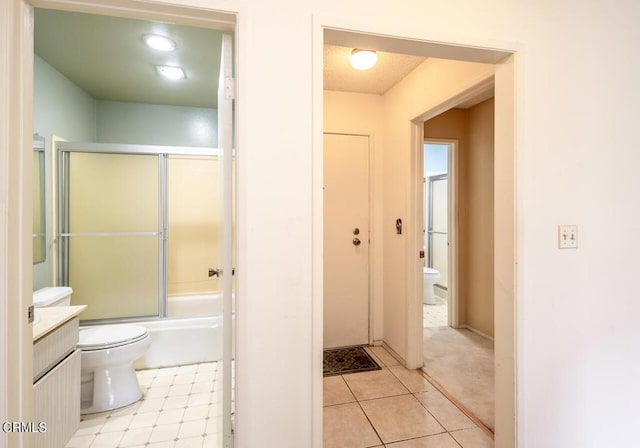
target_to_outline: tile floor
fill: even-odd
[[[430,305],[423,304],[423,328],[431,327],[448,326],[448,321],[447,317],[448,309],[448,300],[437,295],[435,296],[436,304]]]
[[[382,347],[367,347],[369,352],[383,370],[352,374],[324,378],[324,448],[355,448],[378,447],[401,448],[493,448],[493,441],[418,372],[405,369]],[[217,448],[219,390],[215,386],[221,383],[221,373],[216,362],[177,367],[145,370],[137,372],[144,395],[143,400],[129,406],[108,412],[83,416],[79,429],[66,448]]]
[[[217,448],[218,420],[218,404],[221,396],[216,385],[221,383],[221,373],[216,362],[167,368],[143,370],[136,372],[144,395],[143,400],[126,407],[107,412],[82,416],[79,429],[67,445],[68,448]]]
[[[381,366],[383,370],[328,377],[324,378],[324,418],[323,425],[324,439],[323,448],[355,448],[378,447],[403,448],[493,448],[493,441],[418,372],[405,369],[382,347],[367,347],[368,351]]]

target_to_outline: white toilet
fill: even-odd
[[[133,366],[133,361],[145,354],[150,345],[151,341],[146,328],[136,325],[103,325],[87,327],[80,330],[78,347],[81,351],[81,413],[85,414],[101,412],[125,406],[137,401],[143,396]]]
[[[434,290],[434,286],[436,282],[440,279],[440,274],[438,270],[424,266],[423,271],[424,279],[424,283],[423,290],[424,288],[423,302],[424,304],[431,305],[436,304]]]
[[[143,396],[133,366],[133,361],[143,355],[149,347],[151,341],[146,328],[136,325],[106,325],[80,328],[78,347],[81,351],[81,414],[97,413],[122,407],[137,401]],[[69,306],[72,290],[68,287],[49,287],[34,292],[34,307],[53,306]]]

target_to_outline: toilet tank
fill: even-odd
[[[73,291],[71,287],[46,287],[33,292],[33,303],[36,308],[44,307],[65,306],[70,306],[71,295]]]

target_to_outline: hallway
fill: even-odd
[[[494,444],[492,439],[457,408],[418,371],[411,371],[402,366],[382,347],[366,347],[368,351],[383,370],[325,377],[323,390],[324,404],[324,448],[355,448],[378,447],[407,448],[492,448]]]
[[[456,329],[445,326],[440,327],[424,328],[424,365],[423,369],[426,374],[440,385],[452,396],[488,427],[493,430],[495,426],[494,415],[494,345],[492,341],[466,329]]]

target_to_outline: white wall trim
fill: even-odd
[[[495,165],[496,186],[495,197],[509,197],[513,202],[513,213],[507,213],[508,205],[502,200],[496,199],[495,203],[501,206],[494,208],[496,244],[495,273],[494,283],[501,286],[502,295],[501,300],[496,300],[494,308],[496,335],[500,334],[494,347],[495,359],[495,376],[496,448],[504,448],[517,446],[516,357],[516,316],[515,312],[516,294],[515,266],[517,258],[514,242],[516,237],[516,214],[515,210],[516,182],[514,166],[508,166],[508,161],[515,163],[514,121],[515,105],[507,102],[509,98],[515,97],[515,91],[513,65],[510,58],[504,63],[508,68],[503,71],[500,80],[496,75],[478,80],[470,86],[462,89],[444,102],[420,115],[418,122],[423,130],[422,119],[432,118],[473,97],[491,87],[496,86],[496,98],[499,94],[505,98],[501,111],[496,110],[496,135],[505,135],[503,140],[496,139],[496,152],[500,151],[505,163]],[[412,336],[413,330],[409,324],[407,331],[408,336],[407,355],[408,367],[422,364],[422,340]],[[421,324],[411,311],[422,302],[422,297],[408,289],[409,301],[407,320],[415,326]],[[415,196],[415,190],[422,187],[417,181],[422,181],[412,168],[412,189],[410,203],[414,205],[410,211],[411,222],[415,222],[416,206],[419,205]],[[408,285],[415,285],[418,274],[419,259],[408,257]],[[410,253],[418,249],[409,242],[407,250]],[[414,154],[421,150],[421,144],[416,143]],[[501,210],[500,217],[495,211]],[[513,275],[506,279],[504,275]],[[501,67],[498,63],[496,71]]]
[[[414,229],[407,234],[406,253],[406,265],[405,280],[407,287],[406,298],[407,302],[406,313],[407,326],[406,331],[407,336],[406,349],[406,368],[411,369],[416,369],[423,366],[423,286],[424,282],[423,271],[423,261],[419,256],[419,252],[423,250],[422,239],[423,217],[424,217],[422,200],[423,196],[423,159],[424,135],[424,121],[420,119],[415,119],[411,122],[412,144],[409,160],[409,193],[407,213],[407,229]]]
[[[11,111],[11,106],[8,99],[12,88],[10,81],[9,67],[11,63],[10,51],[12,43],[13,28],[12,23],[14,2],[4,1],[0,3],[0,42],[4,42],[1,47],[0,74],[0,421],[6,422],[12,410],[7,397],[10,384],[9,377],[10,369],[8,361],[9,340],[8,323],[8,314],[10,292],[8,285],[8,268],[11,257],[8,247],[8,241],[10,237],[9,203],[10,199],[9,192],[9,152],[11,145],[9,134],[10,127],[9,118]],[[6,447],[9,443],[8,433],[0,432],[0,447]]]
[[[494,206],[494,331],[495,343],[494,347],[495,361],[495,396],[496,448],[505,448],[517,445],[522,434],[519,430],[518,423],[523,417],[519,410],[518,371],[518,338],[519,324],[523,319],[517,312],[517,305],[522,296],[521,286],[518,280],[522,272],[521,254],[518,252],[522,215],[517,203],[523,199],[517,184],[521,182],[517,172],[518,164],[516,102],[521,86],[516,81],[516,67],[522,63],[521,54],[515,52],[512,56],[496,65],[495,82],[494,201],[500,207]]]
[[[437,143],[448,145],[448,244],[448,287],[446,292],[448,301],[448,326],[457,327],[459,322],[459,308],[458,293],[459,289],[458,280],[459,279],[458,240],[459,233],[458,226],[458,213],[459,193],[457,184],[459,176],[458,166],[459,154],[459,141],[455,139],[442,139],[425,137],[424,143]],[[424,197],[420,204],[424,204]],[[424,155],[424,149],[420,152]],[[421,215],[424,216],[424,210]],[[420,166],[424,166],[423,162]]]
[[[324,94],[323,78],[324,56],[323,50],[324,42],[324,19],[319,15],[314,15],[312,33],[312,164],[312,308],[311,320],[312,328],[312,388],[311,413],[312,419],[311,448],[323,448],[323,325],[324,321],[323,310],[324,299],[323,288],[323,258],[324,240],[323,219],[324,215],[323,198],[323,174]]]
[[[423,114],[416,118],[416,120],[424,122],[429,120],[461,104],[494,87],[495,85],[495,76],[489,76],[478,80],[469,87],[461,89],[455,94],[451,96],[446,100],[438,105],[430,109]]]
[[[412,122],[413,132],[419,135],[414,141],[414,145],[411,154],[410,171],[411,175],[409,204],[411,204],[408,220],[416,231],[410,237],[407,243],[407,295],[408,299],[407,316],[407,356],[408,368],[418,368],[423,364],[422,343],[422,338],[417,336],[418,328],[421,333],[422,325],[422,314],[419,309],[422,305],[422,296],[419,286],[423,283],[421,267],[421,262],[416,255],[422,244],[416,244],[419,227],[421,235],[422,190],[423,186],[421,159],[424,140],[424,122],[472,98],[494,86],[494,74],[475,80],[468,85],[460,88],[447,99],[417,116]]]
[[[33,31],[33,9],[22,0],[10,0],[5,2],[0,24],[6,32],[5,39],[0,40],[0,115],[2,130],[0,145],[2,181],[0,201],[0,246],[1,252],[0,269],[3,280],[0,288],[0,306],[3,310],[2,367],[3,371],[2,378],[4,421],[34,421],[32,376],[33,350],[32,330],[27,318],[27,309],[32,303],[32,170],[32,135]],[[32,446],[33,433],[3,433],[0,440],[12,447]]]
[[[151,2],[140,0],[32,0],[28,2],[34,7],[106,15],[133,19],[165,21],[169,23],[177,23],[181,25],[208,28],[214,28],[225,31],[233,31],[237,24],[237,15],[239,11],[237,2],[221,0],[214,0],[208,1],[208,7],[197,5],[189,6],[184,2],[177,3],[172,0],[162,0]]]

